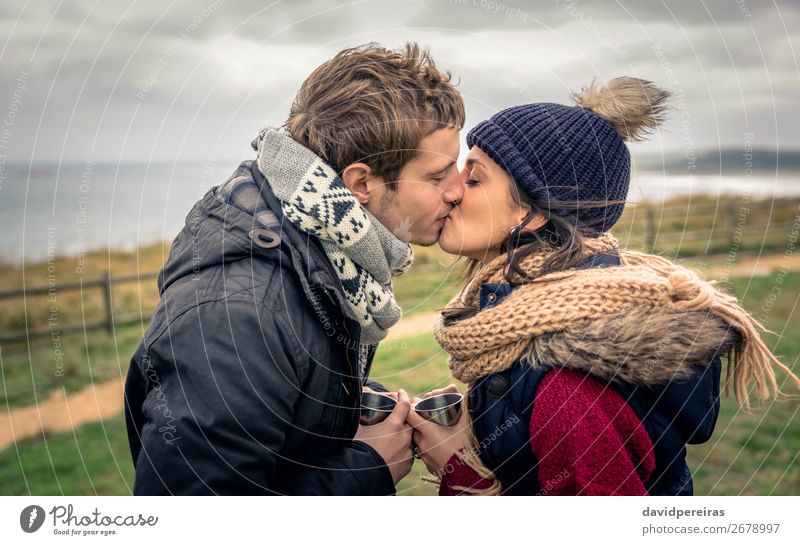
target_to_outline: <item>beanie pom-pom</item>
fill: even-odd
[[[603,85],[592,84],[571,95],[577,106],[590,110],[595,114],[611,122],[622,138],[627,141],[640,141],[646,139],[666,118],[670,93],[658,87],[650,81],[632,77],[618,77]]]

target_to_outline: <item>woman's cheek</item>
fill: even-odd
[[[489,234],[486,235],[486,247],[488,250],[499,249],[500,245],[506,240],[508,233],[502,226],[495,224],[492,229],[485,231]]]
[[[463,231],[459,220],[452,218],[446,221],[440,236],[440,245],[447,251],[459,251],[463,243]]]

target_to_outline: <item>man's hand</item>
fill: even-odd
[[[436,395],[439,395],[449,393],[460,393],[458,388],[455,384],[451,384],[444,388],[435,389],[426,393],[421,396],[414,399],[414,402],[423,399]]]
[[[421,458],[429,471],[433,474],[439,473],[445,466],[452,455],[462,448],[467,447],[466,430],[467,423],[466,411],[462,411],[461,418],[455,426],[445,427],[425,419],[411,409],[408,415],[408,423],[414,428],[413,437]],[[445,393],[459,393],[455,385],[450,386],[424,394],[421,399]]]
[[[410,408],[409,396],[404,390],[400,389],[397,394],[397,405],[391,414],[381,423],[370,426],[359,426],[355,439],[366,443],[376,450],[386,463],[392,475],[395,485],[410,472],[414,459],[411,447],[412,429],[406,422]]]

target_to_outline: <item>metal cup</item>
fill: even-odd
[[[413,409],[421,416],[426,419],[442,426],[449,427],[454,426],[460,419],[462,408],[463,395],[459,393],[446,393],[429,397],[421,400],[414,404]]]
[[[384,394],[362,391],[360,414],[360,424],[366,426],[375,425],[385,420],[393,411],[397,403],[395,399]]]

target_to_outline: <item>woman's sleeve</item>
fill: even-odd
[[[531,448],[539,463],[538,470],[539,483],[544,493],[551,495],[648,495],[644,483],[656,467],[651,441],[643,425],[624,399],[611,387],[577,370],[559,369],[547,373],[539,384],[531,420]]]
[[[439,496],[456,496],[462,494],[462,491],[453,489],[456,486],[462,486],[477,489],[485,489],[491,487],[492,481],[483,478],[461,459],[458,454],[453,454],[446,465],[442,470],[441,482],[439,492]]]
[[[581,372],[560,368],[545,374],[538,388],[530,425],[531,447],[538,462],[538,480],[544,495],[648,495],[644,483],[656,467],[651,441],[644,427],[623,398],[609,386]],[[454,454],[443,470],[439,495],[457,495],[461,493],[454,486],[488,488],[492,482],[482,478]]]

